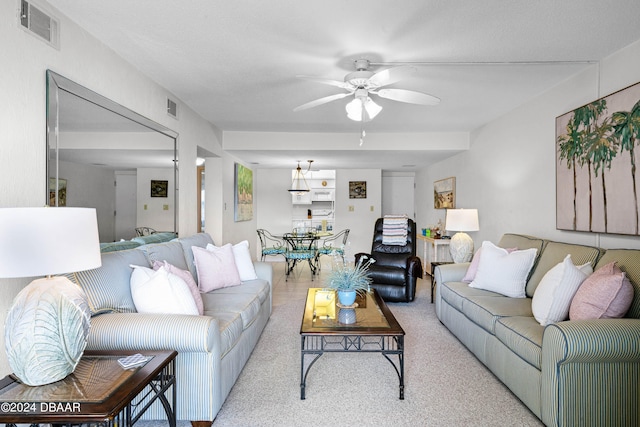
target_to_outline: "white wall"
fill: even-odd
[[[137,204],[136,227],[150,227],[158,231],[175,231],[174,222],[175,202],[174,191],[175,187],[174,170],[171,168],[137,168]],[[168,181],[167,197],[151,197],[151,192],[150,185],[152,180]],[[197,203],[193,203],[194,207]]]
[[[96,209],[99,233],[101,242],[109,242],[114,240],[115,228],[115,220],[114,216],[115,202],[114,171],[102,167],[59,161],[59,178],[67,180],[67,206],[76,207],[91,207]]]
[[[472,133],[470,150],[420,171],[417,176],[417,194],[432,194],[433,181],[451,176],[456,176],[456,207],[479,209],[480,232],[470,233],[478,248],[483,240],[497,241],[504,232],[524,233],[557,240],[609,247],[640,248],[639,237],[563,231],[555,229],[555,117],[637,82],[640,75],[640,41],[630,46],[605,59],[600,66],[594,66]],[[432,197],[418,198],[418,228],[436,223],[439,218],[444,220],[445,210],[434,210]]]
[[[346,254],[351,257],[355,254],[361,252],[370,253],[375,222],[381,215],[381,200],[382,186],[381,169],[337,169],[336,174],[335,231],[350,229],[349,239],[351,254]],[[349,181],[365,181],[367,185],[367,197],[360,199],[349,199]]]
[[[222,154],[221,133],[212,124],[204,120],[179,101],[180,121],[175,120],[166,114],[166,98],[175,96],[141,73],[64,16],[39,0],[34,0],[34,4],[53,14],[60,22],[60,50],[55,49],[19,28],[18,21],[19,0],[0,1],[0,47],[2,51],[2,67],[0,115],[2,122],[0,132],[0,207],[41,206],[46,202],[45,97],[45,71],[50,69],[116,102],[177,132],[180,164],[179,206],[196,205],[196,155],[198,144],[215,155]],[[6,314],[14,297],[30,279],[0,279],[0,324],[4,324]],[[197,218],[195,208],[180,214],[179,231],[183,236],[196,232]],[[10,372],[4,352],[0,352],[0,376]],[[0,336],[0,348],[4,348],[4,338]]]

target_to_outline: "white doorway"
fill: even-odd
[[[137,227],[137,175],[136,171],[115,171],[115,177],[116,193],[115,200],[115,241],[123,239],[128,240],[136,236],[135,228]]]
[[[401,214],[405,214],[415,220],[415,175],[406,175],[406,173],[401,175],[390,174],[388,175],[383,174],[382,179],[382,195],[381,199],[382,207],[382,215]]]

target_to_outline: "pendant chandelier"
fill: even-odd
[[[296,170],[291,186],[288,191],[293,194],[302,194],[310,192],[310,189],[304,175],[309,172],[312,164],[313,160],[308,160],[309,164],[307,170],[303,173],[300,166],[300,160],[298,162]]]

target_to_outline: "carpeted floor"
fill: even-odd
[[[405,400],[398,400],[398,378],[391,364],[380,354],[324,354],[311,369],[307,381],[306,401],[300,400],[300,325],[304,302],[303,296],[274,307],[272,315],[250,359],[214,422],[213,427],[301,426],[305,425],[336,426],[540,426],[538,419],[438,322],[433,305],[429,301],[428,281],[420,280],[417,300],[408,304],[388,304],[405,331]]]

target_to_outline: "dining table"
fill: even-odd
[[[316,264],[317,260],[317,241],[323,238],[331,236],[332,232],[306,232],[302,233],[296,232],[291,232],[279,236],[286,242],[287,248],[284,255],[287,263],[286,273],[287,279],[299,261],[307,261],[310,267],[312,278],[317,274],[318,269]]]

